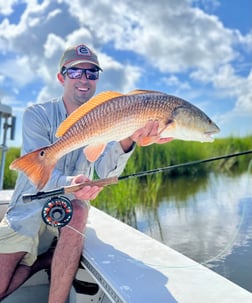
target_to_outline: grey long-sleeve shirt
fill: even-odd
[[[106,148],[104,152],[95,163],[90,163],[85,157],[82,148],[72,151],[64,156],[58,161],[50,179],[43,190],[51,189],[67,185],[69,185],[73,177],[79,174],[83,174],[92,180],[95,168],[98,177],[103,178],[120,175],[133,151],[126,153],[122,150],[120,143],[116,142],[111,142]],[[67,113],[61,96],[48,102],[34,105],[26,109],[23,118],[23,138],[21,154],[25,154],[38,148],[52,144],[58,139],[55,136],[56,131],[61,122],[66,119]],[[41,212],[42,207],[47,199],[35,200],[29,203],[24,203],[22,198],[23,194],[32,193],[36,193],[36,188],[23,173],[19,173],[14,192],[6,216],[7,221],[14,230],[25,235],[33,237],[37,234],[42,221]]]

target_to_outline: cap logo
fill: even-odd
[[[77,47],[76,50],[78,55],[91,56],[89,49],[85,46],[83,45],[81,45]]]

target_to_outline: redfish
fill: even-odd
[[[10,164],[11,169],[23,171],[39,190],[45,186],[58,160],[66,154],[80,147],[84,147],[84,153],[86,157],[90,162],[94,162],[103,152],[108,142],[115,141],[119,141],[131,136],[135,131],[143,127],[150,120],[154,120],[159,121],[159,134],[161,138],[169,138],[194,141],[207,142],[213,142],[211,135],[219,132],[219,128],[205,113],[195,106],[183,99],[160,92],[154,91],[136,90],[127,94],[123,94],[111,91],[101,93],[91,99],[76,110],[65,120],[61,124],[57,130],[56,135],[59,139],[54,143],[48,146],[40,148],[17,159]],[[146,146],[155,142],[158,138],[146,137],[140,143],[141,146]]]

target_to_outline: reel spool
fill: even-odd
[[[56,196],[51,198],[45,203],[43,208],[42,209],[42,218],[45,223],[51,226],[60,228],[68,224],[70,221],[72,217],[72,213],[73,211],[71,201],[67,198],[63,196]]]

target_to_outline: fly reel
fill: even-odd
[[[72,217],[73,208],[72,210],[72,204],[70,200],[64,196],[54,196],[47,201],[42,209],[42,218],[45,223],[51,226],[60,228],[68,224]]]

